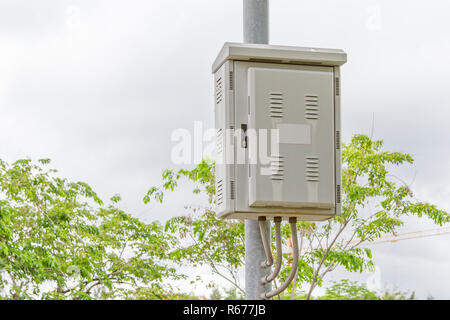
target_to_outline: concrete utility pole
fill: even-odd
[[[261,299],[261,294],[271,290],[271,284],[261,285],[261,278],[270,274],[270,268],[263,268],[262,263],[266,258],[259,227],[258,220],[246,220],[245,225],[245,283],[246,299],[251,300],[257,300]],[[268,44],[269,38],[269,7],[268,0],[243,0],[243,26],[244,42],[249,43]],[[270,223],[266,222],[267,235],[270,237]]]

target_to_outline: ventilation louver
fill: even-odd
[[[219,207],[223,202],[223,180],[218,180],[216,186],[216,203]]]
[[[220,128],[216,130],[216,151],[217,155],[221,155],[223,153],[224,143],[224,130],[221,128]]]
[[[318,182],[319,180],[319,157],[315,156],[311,156],[306,158],[306,180],[312,182]]]
[[[280,155],[276,155],[278,156],[272,156],[271,163],[271,169],[272,177],[271,175],[272,180],[284,180],[284,157]]]
[[[317,95],[309,94],[305,96],[305,115],[306,119],[311,120],[318,120],[319,118],[319,100]]]
[[[222,77],[219,77],[216,81],[215,91],[216,103],[217,104],[218,104],[222,101],[223,97],[223,86]]]
[[[272,92],[269,94],[270,110],[270,116],[276,118],[282,118],[283,116],[283,106],[284,100],[283,93],[279,92]]]

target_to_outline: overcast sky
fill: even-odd
[[[124,196],[123,207],[147,221],[158,219],[163,221],[172,216],[184,213],[183,205],[201,203],[205,200],[192,195],[188,185],[168,197],[168,205],[143,206],[142,198],[148,188],[159,183],[162,169],[178,167],[171,163],[171,133],[178,128],[193,130],[194,121],[202,121],[205,129],[213,127],[213,91],[211,65],[223,42],[242,42],[242,0],[153,0],[149,1],[81,0],[0,0],[0,158],[10,161],[23,157],[51,159],[61,175],[88,182],[104,199],[118,192]],[[346,142],[354,133],[370,133],[373,125],[375,138],[384,139],[386,149],[411,153],[416,160],[414,165],[395,172],[413,187],[416,197],[450,211],[450,104],[449,100],[450,48],[450,2],[446,0],[411,1],[321,0],[310,1],[272,0],[270,7],[270,44],[335,48],[344,49],[348,55],[348,62],[342,69],[343,138]],[[391,284],[403,289],[415,290],[420,297],[450,298],[450,235],[372,246],[378,271],[375,275],[363,274],[357,278],[362,281]],[[406,230],[419,230],[433,228],[430,223],[412,220]],[[354,276],[338,273],[333,278]]]

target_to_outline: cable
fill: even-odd
[[[263,293],[261,296],[262,299],[267,299],[279,294],[287,288],[292,281],[297,271],[299,256],[298,241],[296,224],[297,220],[295,217],[290,217],[289,221],[291,229],[293,250],[293,262],[291,270],[289,275],[285,282],[277,288],[268,293]]]
[[[281,224],[282,218],[280,217],[275,217],[274,220],[275,224],[276,244],[277,255],[275,268],[271,274],[262,278],[262,283],[263,285],[272,281],[277,277],[281,268],[282,260],[282,250],[281,229]]]
[[[271,246],[269,244],[265,221],[266,223],[266,217],[262,216],[258,217],[258,218],[261,236],[264,248],[266,255],[266,260],[262,262],[262,267],[269,267],[273,265],[273,259],[271,250]]]

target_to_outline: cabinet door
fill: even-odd
[[[321,208],[326,209],[335,207],[335,171],[333,67],[309,67],[302,69],[292,70],[254,67],[248,69],[249,127],[253,132],[249,132],[249,207]]]

